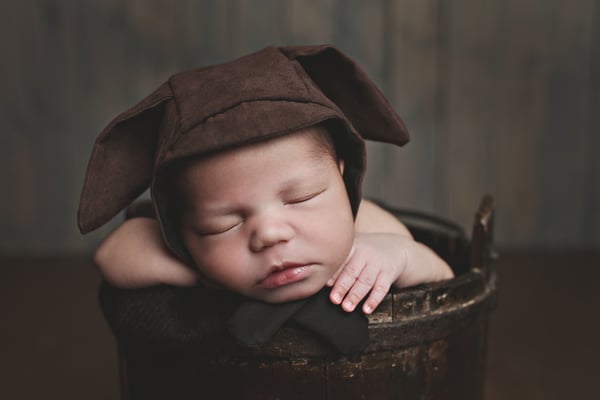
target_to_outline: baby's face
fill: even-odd
[[[195,161],[182,171],[178,183],[184,198],[181,232],[184,243],[201,272],[211,283],[266,302],[284,302],[306,297],[318,292],[346,259],[352,247],[354,232],[353,216],[341,174],[343,165],[335,160],[309,132],[308,129],[264,142],[228,151]]]

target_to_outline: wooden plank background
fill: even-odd
[[[600,111],[600,3],[596,0],[397,0],[179,0],[98,0],[76,1],[9,0],[0,4],[0,39],[2,59],[0,66],[0,167],[0,253],[88,252],[109,228],[82,238],[76,228],[75,217],[83,176],[94,138],[111,118],[147,94],[171,74],[187,68],[224,61],[269,45],[333,43],[356,59],[383,90],[413,133],[412,143],[401,149],[369,143],[369,165],[364,192],[399,206],[437,213],[469,226],[478,201],[483,193],[492,193],[498,201],[497,240],[503,247],[600,246],[600,142],[597,117]]]

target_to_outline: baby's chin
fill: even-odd
[[[249,296],[262,301],[275,304],[289,302],[303,299],[314,295],[326,286],[326,280],[318,279],[311,280],[307,279],[307,280],[291,284],[275,289],[267,290],[256,293],[249,294]]]

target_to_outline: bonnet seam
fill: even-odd
[[[181,121],[181,113],[180,106],[178,100],[176,95],[175,97],[175,91],[172,84],[171,79],[169,79],[168,82],[169,87],[172,93],[173,93],[173,98],[172,96],[175,105],[175,109],[177,113],[177,120],[180,121]]]
[[[185,132],[181,131],[180,133],[172,144],[171,148],[175,147],[182,137],[186,135],[196,127],[205,123],[209,120],[218,116],[224,114],[241,105],[246,103],[250,103],[266,101],[294,103],[315,104],[325,107],[338,113],[338,111],[323,103],[317,102],[310,100],[301,100],[303,99],[294,100],[275,98],[263,98],[261,99],[256,99],[237,102],[230,106],[217,112],[207,116],[199,121],[191,125]]]

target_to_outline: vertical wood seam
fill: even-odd
[[[584,194],[583,203],[584,211],[582,221],[581,231],[582,236],[580,240],[585,243],[597,243],[600,236],[600,230],[597,224],[597,219],[590,217],[594,215],[594,211],[600,196],[600,188],[596,186],[600,183],[600,164],[597,156],[593,153],[598,150],[599,141],[592,128],[597,124],[597,115],[594,110],[600,110],[600,45],[598,44],[600,40],[600,5],[598,1],[592,1],[591,34],[590,42],[589,75],[589,86],[590,94],[588,107],[588,134],[589,142],[586,148],[585,161]]]
[[[450,14],[447,7],[452,7],[443,0],[438,0],[437,5],[436,65],[434,74],[436,81],[436,87],[434,118],[433,127],[434,131],[432,143],[433,169],[435,175],[433,193],[434,198],[432,202],[435,212],[445,215],[449,209],[448,198],[448,191],[447,178],[444,167],[448,162],[447,143],[448,127],[446,103],[448,99],[450,70],[450,59],[451,37],[450,39],[451,25]]]

